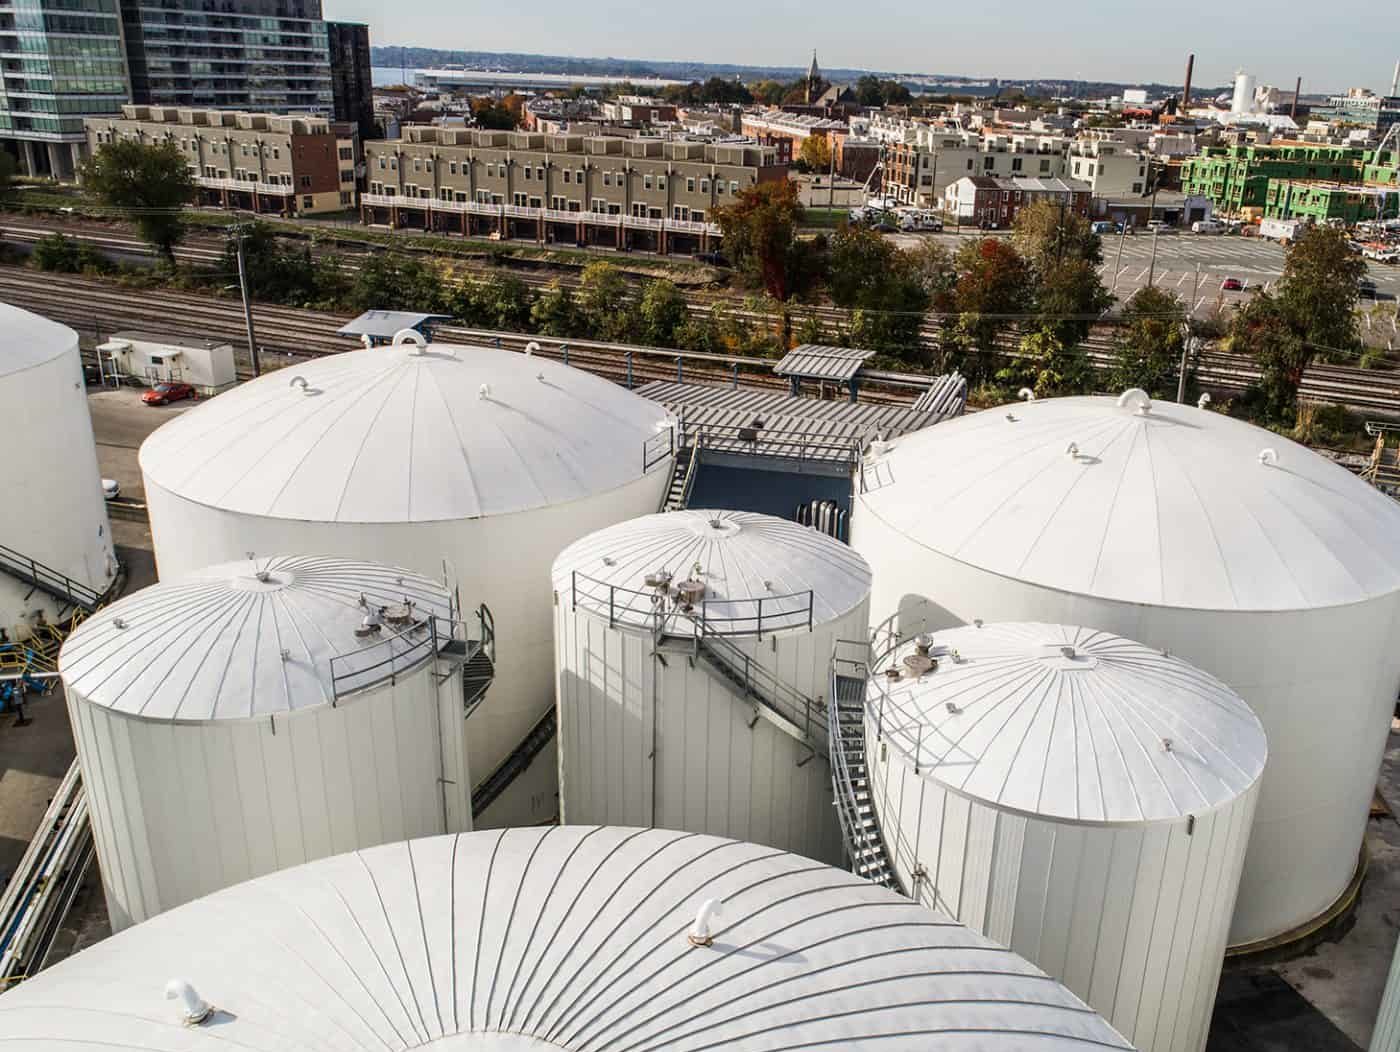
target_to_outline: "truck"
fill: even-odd
[[[1261,220],[1259,227],[1258,236],[1262,238],[1281,241],[1291,241],[1296,238],[1298,229],[1301,224],[1299,220],[1270,219],[1266,218]]]

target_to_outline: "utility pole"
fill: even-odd
[[[1113,277],[1112,289],[1112,293],[1116,298],[1116,290],[1121,270],[1121,263],[1125,240],[1127,233],[1127,223],[1125,219],[1120,230],[1120,239],[1115,261],[1115,269]]]
[[[1154,228],[1153,233],[1147,288],[1153,287],[1155,276],[1155,263],[1157,252],[1159,231]]]
[[[1200,280],[1200,265],[1198,261],[1195,266],[1195,279],[1191,303],[1187,305],[1183,324],[1185,331],[1183,342],[1183,348],[1179,370],[1177,404],[1185,404],[1186,382],[1189,355],[1193,347],[1194,339],[1192,332],[1192,321],[1197,300]]]
[[[238,275],[243,307],[252,373],[255,378],[260,375],[260,360],[246,278],[244,250],[244,241],[249,229],[248,225],[239,223],[231,227],[230,232],[236,241]]]

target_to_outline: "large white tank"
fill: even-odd
[[[1232,686],[1259,716],[1269,737],[1271,761],[1263,783],[1230,941],[1241,945],[1285,933],[1321,914],[1344,893],[1354,873],[1400,675],[1400,505],[1304,447],[1227,416],[1129,394],[1120,400],[1097,397],[1046,400],[977,413],[895,441],[890,452],[866,462],[851,518],[852,543],[873,566],[875,616],[899,612],[901,634],[984,621],[1036,621],[1093,626],[1175,653]]]
[[[60,663],[112,926],[118,930],[220,888],[312,859],[402,838],[472,829],[459,664],[451,656],[454,622],[451,598],[442,586],[408,571],[338,559],[296,556],[220,565],[136,592],[83,623],[62,648]]]
[[[664,830],[556,827],[490,831],[381,846],[285,871],[226,890],[107,939],[43,971],[0,997],[0,1018],[9,1047],[37,1052],[88,1052],[92,1049],[271,1050],[423,1049],[427,1052],[548,1052],[552,1050],[662,1052],[929,1052],[1132,1052],[1128,1042],[1070,992],[1009,951],[880,887],[801,857],[746,843]]]
[[[469,610],[484,602],[494,615],[497,638],[497,679],[482,706],[471,714],[472,771],[480,783],[511,753],[552,706],[549,566],[563,546],[594,529],[657,510],[669,480],[672,437],[665,409],[603,379],[544,359],[479,347],[407,344],[344,353],[262,377],[204,403],[161,428],[143,444],[140,455],[159,570],[168,576],[253,553],[312,552],[383,561],[439,578],[446,572]],[[520,824],[555,817],[553,749],[538,761],[548,783],[538,798],[507,796],[481,819],[486,824]]]
[[[783,519],[743,512],[690,510],[648,516],[591,534],[563,551],[554,565],[561,783],[564,822],[654,826],[738,837],[833,862],[841,858],[841,842],[827,759],[825,703],[835,641],[868,637],[870,572],[862,557],[824,534]]]
[[[73,606],[54,592],[90,600],[107,592],[118,572],[103,495],[76,333],[65,326],[11,306],[0,303],[0,419],[4,420],[6,443],[6,496],[0,503],[0,627],[12,638],[25,638],[40,614],[50,621],[73,613]],[[34,589],[34,579],[43,581],[45,588]]]
[[[1236,115],[1243,115],[1253,113],[1255,109],[1255,90],[1256,80],[1253,74],[1242,72],[1237,72],[1234,83],[1231,112]]]
[[[1158,650],[1097,630],[1038,624],[997,624],[947,630],[913,640],[877,639],[866,706],[866,740],[873,806],[900,882],[916,900],[956,918],[1043,968],[1095,1008],[1142,1052],[1199,1052],[1204,1049],[1267,747],[1262,726],[1243,701],[1220,681]]]

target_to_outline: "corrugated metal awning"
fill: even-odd
[[[811,344],[804,344],[793,349],[774,366],[774,373],[781,376],[840,381],[848,381],[858,373],[865,361],[874,356],[875,351]]]
[[[442,320],[449,320],[447,315],[400,311],[368,310],[337,330],[337,334],[356,337],[366,335],[377,338],[390,339],[398,332],[405,329],[415,329],[429,321]]]

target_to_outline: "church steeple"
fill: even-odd
[[[820,93],[821,79],[821,73],[818,63],[816,49],[813,49],[812,59],[807,76],[806,87],[806,101],[809,105],[815,102]]]

